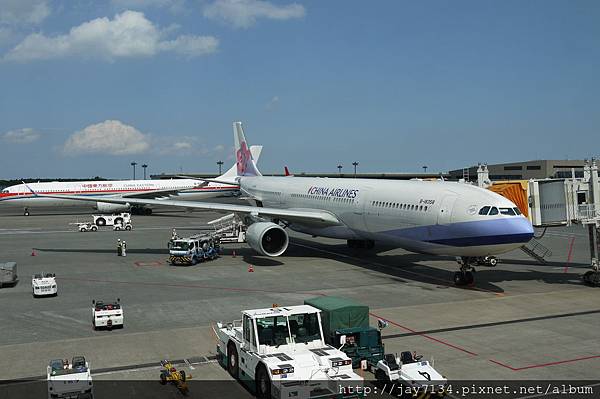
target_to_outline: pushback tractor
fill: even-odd
[[[363,386],[363,378],[352,370],[352,360],[343,352],[327,344],[324,339],[319,309],[306,305],[295,306],[248,310],[242,311],[242,319],[228,323],[218,322],[215,331],[218,338],[217,349],[217,359],[231,376],[239,380],[259,398],[343,398],[356,397]]]

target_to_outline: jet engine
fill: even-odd
[[[281,255],[287,249],[289,242],[288,234],[286,232],[283,228],[276,224],[271,222],[256,222],[249,226],[246,232],[246,240],[251,248],[263,255],[274,257]]]
[[[128,204],[122,205],[124,204],[115,204],[103,202],[97,202],[96,204],[96,208],[99,212],[104,213],[115,213],[126,212],[130,210],[130,205]]]

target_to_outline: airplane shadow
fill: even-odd
[[[460,269],[454,257],[411,253],[399,254],[385,254],[394,247],[377,247],[372,250],[350,249],[344,244],[321,244],[293,236],[291,243],[297,243],[303,246],[290,245],[285,256],[304,257],[312,257],[317,256],[342,262],[368,270],[386,274],[395,282],[403,283],[418,282],[430,284],[435,284],[440,288],[474,289],[496,293],[503,293],[504,289],[496,284],[508,281],[539,281],[550,284],[584,285],[579,276],[555,268],[564,267],[566,263],[550,261],[545,265],[532,261],[517,259],[502,258],[500,263],[497,267],[477,266],[474,286],[460,287],[453,285],[453,274]],[[456,263],[456,269],[452,270],[429,266],[422,263],[431,261],[447,261]],[[535,266],[536,268],[525,268],[517,270],[507,270],[502,268],[503,264],[514,265]],[[579,263],[569,263],[568,268],[586,269],[589,265]],[[305,249],[307,245],[317,250]]]

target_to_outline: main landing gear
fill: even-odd
[[[474,282],[474,274],[476,271],[473,266],[474,263],[477,263],[477,258],[469,257],[457,257],[457,261],[460,265],[460,270],[454,274],[454,281],[455,285],[459,286],[472,285]]]
[[[347,246],[350,248],[358,248],[373,249],[375,244],[373,240],[347,240]]]
[[[25,216],[29,216],[30,214],[29,210],[26,206],[24,209],[23,215]]]
[[[589,270],[583,275],[583,279],[584,283],[591,286],[600,287],[600,265],[596,259],[592,259],[592,266],[593,270]]]

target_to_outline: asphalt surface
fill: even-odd
[[[346,296],[371,306],[373,326],[379,317],[390,322],[383,334],[387,352],[415,351],[435,360],[435,367],[452,380],[528,380],[596,379],[600,368],[600,305],[597,300],[600,289],[583,285],[579,276],[589,267],[589,252],[586,231],[579,227],[549,229],[541,241],[553,251],[547,265],[539,265],[520,250],[504,255],[496,268],[478,267],[475,286],[457,289],[450,281],[458,266],[454,259],[414,254],[398,249],[350,250],[340,241],[292,234],[290,247],[284,256],[275,259],[258,256],[245,245],[226,245],[222,258],[190,267],[168,267],[166,246],[173,226],[181,234],[194,234],[205,228],[206,221],[222,216],[215,213],[166,212],[149,216],[134,216],[134,231],[79,233],[68,223],[90,219],[85,215],[35,214],[27,218],[14,214],[0,214],[0,261],[17,261],[20,280],[15,287],[0,288],[2,331],[0,335],[0,365],[4,380],[43,376],[49,359],[85,355],[94,370],[102,370],[103,379],[158,379],[156,365],[163,358],[180,359],[197,380],[227,380],[229,375],[214,362],[215,340],[210,324],[239,318],[241,310],[270,306],[301,304],[304,299],[320,295]],[[125,328],[111,331],[93,331],[91,324],[91,300],[111,300],[120,297],[125,313]],[[59,296],[50,298],[32,298],[29,276],[42,271],[57,273]],[[116,238],[127,240],[127,257],[116,257]],[[255,272],[247,272],[251,263]]]

